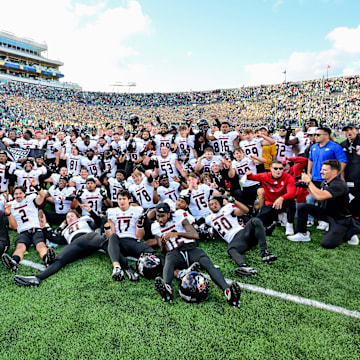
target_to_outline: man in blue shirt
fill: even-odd
[[[341,169],[340,176],[343,181],[344,179],[344,170],[346,166],[347,162],[347,158],[345,153],[342,147],[338,144],[330,139],[331,129],[326,127],[319,127],[315,134],[315,140],[316,144],[313,145],[310,150],[307,173],[311,175],[314,185],[318,188],[320,188],[320,185],[323,180],[321,173],[322,166],[324,161],[329,160],[338,160],[341,165]],[[328,224],[320,220],[317,229],[328,231]],[[312,197],[310,200],[311,195],[308,194],[307,203],[315,203]],[[308,222],[308,226],[313,224],[313,221]]]
[[[315,136],[315,140],[316,144],[313,145],[310,150],[308,165],[308,173],[311,174],[313,181],[321,183],[323,180],[321,173],[322,166],[324,161],[329,160],[338,160],[341,164],[341,172],[340,176],[344,181],[344,170],[346,166],[347,162],[347,158],[345,153],[342,147],[338,144],[330,140],[331,130],[326,127],[321,127],[317,129]]]

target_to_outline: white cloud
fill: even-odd
[[[94,5],[75,4],[70,0],[57,1],[53,0],[16,0],[2,5],[2,10],[0,14],[0,24],[3,29],[13,31],[16,35],[31,37],[37,41],[46,40],[49,48],[48,54],[49,58],[62,60],[65,65],[61,69],[65,76],[64,81],[78,82],[84,89],[99,90],[109,90],[109,83],[116,81],[129,81],[122,78],[127,68],[131,68],[129,57],[137,54],[137,50],[127,44],[130,37],[135,34],[150,34],[151,19],[143,14],[141,6],[137,1],[132,0],[122,1],[125,5],[110,9],[106,7],[104,2],[100,2]],[[147,65],[136,64],[137,69]],[[7,14],[17,14],[12,17]]]
[[[188,57],[191,57],[192,55],[192,51],[188,51],[187,54]]]
[[[273,63],[266,63],[248,64],[243,67],[248,77],[246,81],[246,85],[270,84],[284,82],[284,74],[282,73],[286,68],[287,80],[293,81],[297,81],[315,78],[320,78],[326,74],[327,70],[327,64],[331,66],[329,70],[329,76],[342,75],[349,75],[359,73],[360,68],[360,64],[356,55],[360,54],[360,25],[354,29],[344,27],[336,28],[326,35],[326,39],[330,40],[332,44],[329,49],[315,52],[293,52],[288,59],[281,60]]]
[[[355,29],[343,27],[336,28],[325,37],[333,42],[333,48],[339,51],[343,51],[352,54],[360,54],[360,25]]]

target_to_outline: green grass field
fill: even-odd
[[[106,255],[99,253],[69,265],[57,274],[43,282],[38,288],[20,288],[13,283],[13,274],[2,266],[0,270],[1,293],[0,359],[221,359],[360,359],[360,319],[302,305],[243,289],[241,309],[234,309],[229,306],[220,290],[211,282],[209,301],[201,304],[187,304],[177,295],[178,283],[174,281],[175,294],[173,304],[163,303],[154,287],[154,282],[143,279],[136,283],[126,280],[120,284],[111,280],[112,267]],[[234,273],[235,265],[227,256],[225,243],[219,240],[201,245],[208,253],[215,264],[219,265],[225,277],[287,293],[304,297],[353,310],[360,311],[359,247],[345,244],[335,250],[324,250],[319,245],[321,233],[312,228],[312,243],[292,243],[286,239],[283,229],[278,228],[269,240],[269,249],[280,257],[272,266],[261,263],[258,247],[247,253],[247,262],[258,270],[258,276],[250,278],[237,278]],[[20,264],[18,274],[33,275],[38,271],[34,269]],[[33,247],[25,259],[41,263]]]

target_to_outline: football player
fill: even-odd
[[[117,195],[117,199],[118,207],[112,208],[107,210],[107,216],[110,229],[105,233],[109,238],[108,252],[113,265],[113,271],[112,276],[115,281],[122,281],[124,278],[124,270],[131,281],[137,281],[139,277],[133,268],[129,265],[124,256],[131,256],[137,258],[143,253],[155,253],[155,250],[146,243],[137,241],[143,238],[137,238],[136,229],[137,227],[143,229],[144,226],[143,221],[137,225],[139,219],[143,213],[143,208],[139,206],[130,206],[131,194],[126,190],[120,190]],[[108,227],[105,224],[105,229]]]
[[[198,180],[196,175],[192,173],[186,177],[189,188],[180,192],[181,195],[190,195],[190,201],[189,208],[193,216],[194,216],[198,223],[203,223],[205,219],[210,213],[208,203],[210,196],[221,196],[221,193],[219,191],[211,189],[208,185],[202,184],[198,184]]]
[[[145,171],[144,175],[140,170],[136,170],[132,173],[132,177],[134,184],[129,187],[129,190],[133,196],[134,199],[145,209],[147,209],[155,207],[153,200],[154,188],[153,184],[154,180],[152,176],[149,171]]]
[[[46,201],[54,205],[55,207],[55,212],[51,212],[47,210],[43,210],[50,224],[60,225],[65,219],[66,215],[70,209],[72,201],[75,197],[76,189],[68,186],[68,179],[65,177],[60,177],[58,185],[52,185],[48,191]]]
[[[92,177],[88,177],[86,181],[86,188],[78,190],[75,198],[72,202],[71,207],[72,209],[76,209],[80,204],[88,204],[93,211],[97,213],[101,213],[103,202],[106,207],[112,207],[112,202],[108,197],[107,192],[105,188],[98,188],[96,185],[96,179]],[[88,215],[85,209],[86,208],[82,208],[82,215]]]
[[[123,170],[117,170],[115,176],[115,178],[111,177],[107,178],[106,176],[103,181],[104,186],[108,189],[109,196],[111,201],[112,201],[114,207],[118,206],[117,205],[117,195],[120,190],[126,190],[129,186],[129,185],[126,180],[125,175],[125,171]]]
[[[37,184],[39,180],[39,176],[42,175],[46,174],[46,169],[42,168],[38,170],[34,170],[34,164],[33,160],[29,159],[27,159],[23,164],[23,169],[17,169],[14,171],[14,175],[17,176],[17,184],[25,189],[26,194],[34,193],[35,191],[33,187],[32,186],[32,179],[36,179],[35,180]]]
[[[160,152],[161,156],[157,156],[160,174],[168,173],[168,176],[179,176],[179,172],[182,176],[186,176],[186,174],[181,165],[175,153],[171,153],[167,147],[166,146],[162,146]]]
[[[239,133],[236,131],[230,131],[230,123],[228,122],[222,122],[221,124],[220,131],[215,132],[212,136],[207,133],[206,136],[207,140],[219,140],[220,152],[220,154],[224,154],[226,153],[233,152],[234,148],[238,148],[239,146]]]
[[[39,254],[40,258],[44,261],[45,265],[49,265],[54,260],[55,256],[54,250],[51,248],[47,248],[44,236],[40,226],[38,212],[38,206],[42,204],[45,199],[45,194],[34,178],[29,179],[31,187],[37,192],[27,195],[24,187],[18,185],[14,189],[14,200],[9,203],[11,207],[11,216],[13,216],[17,224],[17,230],[18,234],[15,240],[15,250],[12,256],[5,253],[2,256],[2,262],[10,271],[17,271],[19,262],[23,259],[25,251],[33,244]]]
[[[217,286],[221,288],[224,293],[229,304],[235,307],[239,307],[241,291],[239,285],[235,282],[229,287],[222,274],[213,264],[208,256],[203,250],[196,247],[196,241],[199,236],[184,214],[184,210],[178,210],[173,214],[171,214],[169,205],[165,203],[159,203],[156,208],[156,216],[157,220],[152,225],[152,232],[159,242],[162,250],[166,255],[163,273],[163,278],[159,277],[155,278],[155,286],[160,295],[165,302],[171,302],[173,290],[171,286],[175,269],[186,269],[194,263],[198,262],[200,266],[207,270],[211,278]],[[180,271],[177,276],[181,277],[184,273]]]
[[[267,246],[265,229],[260,219],[256,218],[251,218],[247,223],[245,227],[239,224],[237,216],[242,216],[248,212],[248,207],[235,200],[235,204],[229,203],[224,204],[223,197],[215,197],[209,201],[209,206],[212,213],[206,219],[206,224],[214,228],[217,232],[228,244],[228,253],[238,266],[234,273],[240,276],[250,276],[258,274],[256,270],[248,266],[243,254],[254,246],[259,242],[262,260],[267,263],[277,260],[277,256],[270,254],[267,250]]]
[[[57,230],[53,230],[46,222],[46,218],[43,214],[40,219],[43,234],[50,242],[62,245],[69,244],[63,248],[48,268],[35,276],[24,276],[16,275],[14,278],[15,283],[20,286],[39,286],[42,281],[56,273],[66,265],[84,257],[88,256],[101,249],[106,252],[108,243],[105,237],[93,231],[101,225],[102,220],[86,203],[80,206],[91,216],[80,216],[75,210],[71,210],[67,213],[65,222]]]

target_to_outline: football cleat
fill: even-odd
[[[112,279],[115,281],[122,281],[126,278],[124,278],[124,273],[120,266],[115,266],[113,269],[112,275]]]
[[[44,263],[46,267],[47,267],[52,264],[55,260],[56,256],[55,252],[53,248],[49,247],[46,254],[45,253],[44,259]]]
[[[166,284],[165,283],[163,279],[159,277],[156,277],[155,282],[155,287],[158,292],[162,298],[164,302],[172,302],[172,293],[173,291],[170,285]]]
[[[14,281],[18,286],[22,286],[35,287],[39,286],[41,282],[42,281],[35,276],[25,276],[17,275],[14,277]]]
[[[248,266],[247,264],[244,264],[235,269],[235,272],[238,276],[243,277],[253,276],[257,275],[257,270],[253,268]]]
[[[5,253],[3,254],[2,254],[1,258],[3,265],[11,271],[13,272],[17,272],[18,270],[18,264],[11,256],[6,253]]]
[[[261,253],[262,261],[265,263],[271,263],[277,260],[278,258],[278,256],[273,254],[270,254],[266,249],[265,251]]]
[[[233,282],[230,287],[230,288],[225,289],[225,291],[224,292],[227,299],[229,305],[235,307],[240,307],[240,303],[241,289],[238,283],[237,282]]]
[[[131,265],[130,265],[128,269],[125,269],[125,272],[128,277],[131,281],[137,281],[139,280],[139,276],[136,272]]]

